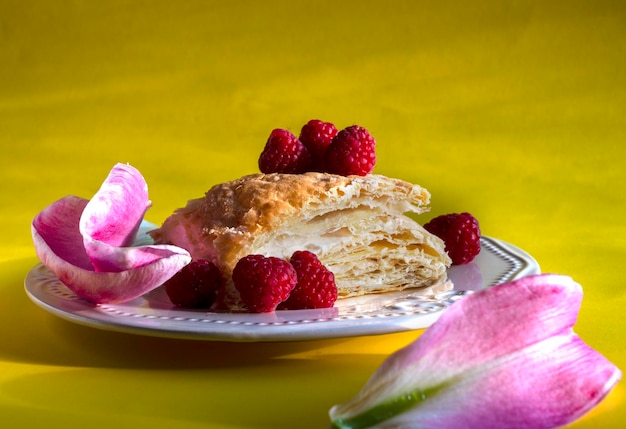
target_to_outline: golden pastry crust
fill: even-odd
[[[169,217],[159,229],[150,233],[157,243],[170,243],[187,249],[194,259],[210,259],[218,265],[228,280],[237,261],[244,256],[255,253],[288,258],[296,250],[310,250],[317,254],[321,261],[335,273],[340,298],[414,287],[431,286],[444,280],[449,262],[442,242],[404,214],[410,212],[419,214],[428,210],[430,195],[426,189],[408,182],[380,175],[354,176],[341,176],[324,173],[286,174],[250,174],[236,180],[216,185],[207,192],[204,198],[195,199]]]
[[[167,219],[161,228],[151,233],[156,242],[169,242],[173,238],[167,231],[184,223],[197,226],[186,230],[186,240],[201,248],[204,244],[213,243],[214,253],[219,254],[220,264],[231,270],[237,260],[250,253],[245,253],[251,242],[268,231],[275,231],[294,221],[307,221],[316,216],[327,207],[343,209],[358,206],[364,201],[370,204],[375,202],[382,206],[400,205],[403,212],[421,213],[428,210],[430,195],[426,189],[401,180],[378,175],[358,176],[343,176],[312,172],[303,174],[257,174],[245,176],[236,180],[215,185],[206,194],[204,198],[190,200],[185,208],[177,210],[174,216]],[[215,259],[210,252],[191,256]]]
[[[280,228],[286,217],[293,215],[307,219],[315,215],[313,210],[317,205],[336,206],[350,205],[348,200],[354,198],[369,198],[379,200],[398,200],[414,205],[410,210],[418,212],[429,203],[430,195],[425,189],[407,182],[378,175],[360,176],[340,176],[323,173],[285,174],[274,173],[249,175],[234,181],[218,184],[208,191],[202,208],[208,224],[218,231],[230,228],[234,228],[253,234],[257,234],[269,229]]]

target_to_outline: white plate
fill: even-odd
[[[448,275],[455,285],[454,290],[443,291],[429,290],[409,290],[393,293],[350,298],[337,301],[334,308],[315,310],[285,310],[264,314],[207,312],[203,310],[184,310],[173,307],[162,287],[128,303],[114,305],[104,304],[96,305],[78,297],[60,282],[51,272],[41,265],[36,266],[26,275],[25,288],[31,300],[47,311],[69,321],[96,328],[135,334],[202,340],[252,342],[309,340],[392,333],[425,328],[431,325],[448,306],[468,292],[540,272],[537,262],[527,253],[516,247],[497,239],[482,237],[481,252],[471,264],[451,267]]]

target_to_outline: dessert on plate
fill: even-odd
[[[304,125],[299,138],[283,128],[273,130],[258,160],[260,172],[212,186],[204,196],[190,200],[149,233],[153,242],[148,245],[133,244],[145,212],[150,205],[146,183],[140,172],[129,165],[117,164],[91,200],[71,196],[57,201],[42,211],[33,221],[33,240],[42,262],[79,296],[96,303],[125,302],[163,285],[172,304],[183,307],[238,311],[269,312],[280,309],[332,308],[336,299],[420,288],[429,293],[450,289],[452,285],[447,278],[447,268],[453,264],[468,263],[480,250],[480,230],[476,219],[468,213],[453,214],[433,219],[423,226],[411,217],[429,211],[430,193],[421,186],[372,172],[376,161],[375,141],[366,129],[355,124],[339,131],[333,124],[314,120]]]
[[[224,305],[232,310],[240,307],[238,294],[232,283],[232,272],[238,261],[247,255],[258,254],[288,259],[297,250],[307,250],[315,254],[326,267],[334,273],[339,298],[432,286],[446,281],[446,271],[451,262],[445,250],[443,241],[426,230],[406,213],[420,214],[428,210],[430,195],[426,189],[408,182],[375,174],[345,176],[320,172],[308,172],[298,174],[280,173],[254,174],[213,186],[204,197],[190,200],[186,206],[177,210],[150,234],[157,244],[172,244],[186,249],[194,259],[206,259],[218,265],[226,280]]]

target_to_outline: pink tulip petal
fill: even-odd
[[[139,171],[130,165],[118,163],[112,169],[100,188],[87,205],[80,220],[80,231],[91,239],[119,247],[131,245],[146,211],[150,206],[147,184]]]
[[[574,325],[582,300],[582,288],[569,277],[565,276],[544,274],[540,276],[531,276],[478,293],[468,296],[447,310],[436,324],[424,333],[418,344],[406,350],[405,363],[416,362],[423,364],[425,358],[432,361],[437,371],[461,372],[470,367],[520,349],[524,347],[568,330]],[[458,347],[457,344],[471,344],[471,347]]]
[[[79,230],[79,220],[88,200],[74,196],[66,196],[47,207],[36,216],[32,223],[33,230],[37,233],[34,247],[39,255],[43,247],[69,263],[86,270],[93,270],[93,266],[83,246],[83,238]]]
[[[418,379],[421,386],[436,386],[482,363],[507,354],[571,328],[575,322],[582,297],[582,289],[567,276],[542,275],[523,278],[513,283],[505,284],[469,295],[452,306],[415,342],[394,354],[393,358],[387,359],[370,380],[364,390],[371,392],[371,401],[377,401],[380,396],[386,396],[387,392],[396,390],[395,385],[389,381],[403,376],[407,384]]]
[[[354,417],[373,409],[388,409],[388,401],[422,393],[427,395],[401,412],[393,421],[408,418],[413,424],[405,427],[431,427],[428,422],[432,420],[434,427],[472,427],[470,423],[477,422],[475,427],[489,427],[490,418],[499,423],[501,410],[507,409],[506,416],[512,418],[511,427],[552,427],[558,421],[570,422],[595,405],[612,387],[621,375],[618,369],[599,354],[582,343],[572,332],[582,298],[582,288],[569,277],[545,274],[525,278],[473,294],[454,304],[417,341],[389,357],[370,379],[356,398],[344,404],[332,408],[330,414],[333,421]],[[528,426],[522,418],[533,418],[533,426]],[[550,401],[550,406],[539,406],[543,401]]]
[[[143,267],[155,262],[160,259],[169,257],[173,251],[176,253],[184,254],[179,247],[164,245],[147,245],[135,247],[116,247],[94,240],[89,240],[86,236],[84,244],[87,254],[92,255],[97,255],[98,259],[90,259],[94,265],[98,264],[97,271],[102,272],[119,272]]]
[[[130,247],[134,239],[149,203],[145,183],[138,171],[127,165],[119,164],[114,167],[101,188],[91,201],[72,196],[65,197],[49,206],[36,216],[32,225],[32,234],[37,254],[44,265],[49,269],[67,286],[79,296],[96,303],[124,302],[142,295],[159,286],[191,261],[188,251],[178,247],[166,245],[150,245]]]
[[[553,337],[475,369],[466,374],[456,382],[411,410],[385,422],[383,426],[408,428],[487,429],[495,428],[504,429],[511,428],[548,429],[565,425],[577,419],[599,403],[619,379],[619,373],[613,365],[601,355],[586,345],[574,334]]]
[[[145,255],[143,251],[136,255],[137,251],[123,249],[131,245],[146,211],[150,205],[145,180],[138,170],[126,164],[116,164],[112,169],[98,191],[86,206],[80,219],[79,228],[83,236],[85,249],[96,271],[110,272],[121,271],[144,265],[149,261],[144,258],[150,257],[154,259],[156,255]]]
[[[39,233],[35,226],[32,227],[32,233],[37,254],[43,265],[52,271],[58,279],[78,296],[95,303],[119,303],[128,301],[138,297],[158,287],[191,261],[188,252],[173,246],[164,246],[162,257],[144,266],[119,272],[98,272],[75,265],[56,254],[48,242]]]

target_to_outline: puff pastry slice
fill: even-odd
[[[260,254],[288,259],[295,250],[309,250],[316,254],[328,269],[334,272],[340,298],[431,286],[444,282],[450,261],[441,240],[427,231],[406,213],[422,213],[429,210],[430,194],[425,188],[404,181],[380,175],[342,176],[323,173],[300,174],[256,174],[213,186],[203,198],[190,200],[186,207],[176,210],[159,229],[150,232],[155,242],[173,244],[188,250],[194,259],[205,258],[213,261],[220,267],[228,280],[237,261],[248,254]],[[230,283],[227,287],[227,307],[237,308],[238,295]]]

